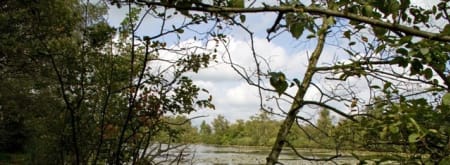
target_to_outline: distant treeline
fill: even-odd
[[[184,123],[182,124],[174,124],[171,132],[178,132],[179,134],[178,138],[174,139],[168,139],[169,136],[165,135],[160,136],[159,139],[169,140],[182,143],[196,143],[222,145],[264,146],[270,146],[274,143],[281,121],[272,118],[266,113],[260,113],[259,115],[253,116],[246,120],[238,120],[232,123],[223,116],[219,115],[210,123],[203,121],[199,127],[194,127],[186,116],[178,116],[166,119],[174,123]],[[333,124],[328,110],[322,110],[317,121],[299,121],[297,126],[293,129],[288,139],[291,144],[297,147],[312,148],[335,148],[338,141],[338,129],[344,129]]]

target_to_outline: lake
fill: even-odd
[[[265,164],[266,158],[270,151],[270,147],[262,147],[240,146],[224,146],[202,145],[191,145],[183,152],[186,156],[186,160],[180,164],[211,165],[254,165]],[[280,157],[280,162],[286,165],[311,165],[334,164],[355,164],[359,161],[350,156],[344,156],[334,160],[335,163],[331,162],[319,162],[302,160],[298,157],[294,155],[292,151],[285,150]],[[307,156],[311,158],[313,157],[317,158],[329,156],[333,154],[333,150],[305,149],[299,149],[298,151]]]

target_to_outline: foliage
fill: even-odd
[[[196,133],[191,132],[196,129],[191,124],[191,122],[185,122],[181,124],[174,125],[173,128],[179,131],[178,133],[183,135],[181,139],[176,139],[175,142],[184,143],[196,143],[220,145],[258,146],[269,146],[274,142],[276,133],[275,129],[281,124],[281,121],[269,118],[269,114],[263,112],[257,115],[253,116],[248,120],[238,120],[232,123],[225,119],[224,116],[219,115],[209,124],[204,121],[200,124],[199,129]],[[319,132],[312,126],[308,124],[302,124],[300,129],[294,129],[290,137],[293,143],[297,146],[307,148],[320,148],[333,149],[333,146],[324,144],[330,143],[332,139],[330,138],[331,134],[324,136],[323,132]],[[333,132],[335,128],[331,125],[331,119],[329,116],[326,118],[319,118],[318,121],[330,124],[327,128],[323,128],[323,131]],[[158,139],[164,139],[165,141],[169,141],[169,137],[167,136]],[[302,131],[301,129],[305,130],[307,131]]]
[[[139,8],[133,8],[125,19],[118,31],[109,25],[103,17],[107,11],[102,3],[93,4],[80,1],[60,1],[46,0],[37,2],[15,1],[1,1],[0,6],[1,32],[0,56],[1,87],[0,102],[1,123],[0,132],[5,132],[0,140],[1,152],[20,151],[26,153],[29,164],[85,164],[108,163],[120,164],[126,162],[139,163],[156,161],[154,155],[160,155],[169,150],[157,150],[160,145],[152,145],[163,142],[154,138],[166,131],[169,137],[174,138],[178,137],[180,131],[172,128],[170,123],[163,117],[169,114],[188,114],[200,108],[215,108],[211,103],[212,97],[200,98],[200,94],[207,91],[196,86],[191,79],[185,76],[185,72],[196,72],[200,69],[207,66],[214,57],[211,53],[190,53],[169,61],[159,56],[159,50],[168,50],[165,43],[157,40],[159,35],[151,40],[139,40],[134,32],[139,18]],[[158,61],[168,61],[168,70],[153,70],[149,65]],[[197,132],[193,128],[191,132]]]
[[[361,148],[378,151],[383,151],[397,153],[402,153],[392,157],[382,158],[386,161],[392,160],[407,163],[433,163],[438,164],[444,159],[449,156],[449,134],[448,129],[450,126],[448,122],[448,105],[442,104],[435,107],[429,105],[425,99],[414,99],[408,100],[402,99],[398,102],[386,103],[380,103],[368,110],[367,116],[360,117],[358,123],[349,123],[341,125],[340,132],[350,128],[356,134],[352,137],[343,135],[346,133],[341,132],[341,138],[347,138],[351,143],[355,143]],[[427,155],[425,158],[423,155]]]

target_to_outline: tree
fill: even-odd
[[[198,142],[200,137],[197,128],[193,126],[190,120],[187,116],[167,116],[169,117],[164,117],[163,121],[170,124],[160,132],[158,132],[157,138],[153,138],[165,144],[175,143],[184,144],[192,144]]]
[[[402,99],[398,102],[394,102],[386,104],[379,103],[370,108],[366,116],[362,116],[358,118],[359,122],[343,125],[339,132],[350,128],[354,133],[357,139],[350,139],[355,137],[345,136],[346,140],[362,148],[377,151],[386,151],[394,153],[400,153],[404,154],[394,154],[383,157],[380,161],[396,161],[401,163],[424,164],[441,164],[446,162],[445,158],[449,157],[448,123],[446,119],[448,115],[447,103],[442,103],[435,107],[431,106],[425,99],[411,99],[410,100]],[[423,157],[423,155],[429,155],[429,157]]]
[[[322,109],[319,114],[320,114],[318,119],[317,122],[317,127],[322,130],[331,130],[333,126],[331,117],[330,116],[330,112],[326,109]]]
[[[54,144],[59,144],[63,141],[65,132],[65,124],[59,121],[65,120],[64,113],[60,111],[63,107],[56,94],[57,90],[56,83],[49,56],[43,53],[50,49],[59,49],[63,55],[62,51],[73,50],[74,46],[70,36],[71,34],[76,35],[75,31],[79,26],[80,18],[77,12],[80,6],[76,1],[43,1],[40,3],[36,2],[16,1],[3,1],[1,4],[0,17],[2,20],[1,31],[1,63],[2,83],[13,88],[3,88],[0,105],[5,108],[1,109],[7,119],[15,118],[23,127],[18,129],[18,131],[25,131],[26,129],[27,134],[25,138],[27,143],[23,143],[23,138],[16,138],[22,144],[43,144],[41,145],[26,145],[25,151],[31,151],[30,156],[33,161],[40,161],[38,159],[48,162],[61,163],[63,158],[59,156],[60,149],[67,146],[62,146],[58,149]],[[48,149],[37,152],[33,152],[41,149],[43,145]],[[55,43],[62,44],[67,44],[65,48],[60,47]],[[15,97],[20,98],[4,102]],[[49,49],[48,45],[56,46]],[[47,156],[52,157],[52,159],[47,159]],[[32,125],[38,123],[42,125]],[[40,129],[39,126],[45,126]],[[39,154],[43,154],[40,156],[35,156]],[[48,121],[44,122],[46,118]],[[49,130],[53,132],[46,132]]]
[[[247,124],[247,129],[248,135],[252,140],[252,141],[251,145],[262,146],[267,146],[271,145],[274,141],[275,133],[277,133],[273,131],[279,124],[279,123],[269,118],[269,114],[265,112],[263,112],[259,114],[251,117],[249,121],[245,124]]]
[[[212,132],[213,134],[211,126],[208,124],[203,120],[200,126],[199,134],[200,138],[200,142],[207,143],[207,144],[214,143],[211,140]]]
[[[2,136],[0,139],[0,152],[23,152],[25,148],[25,142],[30,139],[26,138],[28,137],[27,129],[25,125],[24,118],[23,114],[19,113],[21,109],[29,109],[29,104],[31,101],[24,91],[20,90],[21,87],[17,86],[18,81],[14,83],[11,81],[1,81],[0,84],[0,104],[0,133]]]
[[[190,123],[190,119],[182,118],[176,118],[174,122],[164,120],[164,116],[169,113],[176,114],[188,114],[199,108],[215,108],[211,103],[211,97],[204,98],[198,98],[199,93],[206,92],[195,85],[192,80],[184,75],[187,72],[196,72],[201,68],[207,66],[210,60],[215,57],[210,53],[195,53],[196,48],[183,48],[186,54],[182,54],[173,60],[159,55],[159,51],[180,51],[175,48],[171,49],[166,48],[166,43],[157,40],[162,36],[179,32],[170,30],[166,32],[162,31],[154,36],[146,36],[140,37],[136,35],[136,31],[139,27],[139,21],[145,18],[140,16],[140,6],[133,7],[131,2],[128,6],[128,14],[121,24],[118,42],[112,42],[114,51],[108,51],[113,58],[111,70],[120,72],[124,77],[118,77],[119,81],[107,80],[116,78],[114,72],[106,72],[106,89],[106,95],[101,113],[99,143],[97,143],[95,159],[101,162],[105,161],[116,164],[127,162],[138,163],[152,163],[181,160],[181,156],[165,160],[158,160],[157,156],[183,146],[170,144],[166,147],[160,145],[164,141],[156,139],[158,134],[167,133],[169,139],[174,139],[183,135],[179,129],[186,130],[190,133],[196,133],[195,129],[188,124],[189,128],[178,128],[171,125],[184,125],[183,123]],[[106,111],[109,102],[119,102],[114,108]],[[113,149],[105,152],[99,150],[105,147]],[[105,158],[98,159],[100,154],[106,155]],[[112,131],[107,130],[108,126],[113,127]],[[103,137],[109,133],[109,140]],[[187,137],[195,137],[193,134]],[[160,68],[154,70],[151,68]]]
[[[236,122],[231,124],[229,129],[227,133],[228,136],[230,136],[231,140],[230,144],[233,145],[255,145],[254,143],[252,144],[252,141],[255,141],[255,139],[251,139],[250,134],[251,136],[249,129],[250,126],[243,120],[239,120],[236,120]]]
[[[157,156],[179,147],[178,145],[162,148],[155,139],[158,132],[167,131],[171,124],[161,119],[169,113],[176,114],[187,114],[200,108],[215,108],[211,103],[211,97],[199,98],[199,94],[206,91],[195,85],[192,80],[184,75],[187,72],[196,72],[201,68],[207,66],[210,60],[214,58],[212,53],[196,53],[189,48],[182,48],[186,52],[174,59],[165,59],[159,55],[159,51],[172,51],[176,52],[181,50],[166,48],[166,43],[157,40],[165,35],[178,34],[177,30],[162,31],[154,36],[136,36],[139,18],[139,7],[129,6],[129,13],[118,30],[109,26],[103,17],[107,10],[102,2],[94,3],[74,0],[70,1],[43,0],[38,2],[18,1],[1,1],[0,6],[1,31],[0,60],[1,84],[5,85],[0,88],[0,112],[7,120],[2,120],[6,125],[0,128],[2,132],[17,128],[17,132],[1,140],[1,148],[6,150],[10,147],[2,144],[12,144],[18,147],[25,139],[27,143],[24,150],[30,157],[29,162],[33,164],[90,164],[105,163],[120,164],[125,162],[146,164],[172,160],[156,160]],[[159,64],[161,70],[152,70],[149,64]],[[181,136],[176,133],[169,136]],[[155,62],[162,60],[165,64]],[[119,40],[112,40],[116,36]],[[194,128],[190,132],[197,132]]]
[[[309,123],[304,126],[303,125],[302,132],[313,142],[312,146],[331,149],[335,147],[336,145],[336,139],[334,131],[334,126],[332,122],[332,119],[330,115],[330,111],[326,109],[322,109],[319,113],[319,117],[316,122],[316,124],[313,124]]]
[[[225,117],[221,115],[218,115],[212,122],[211,124],[213,129],[215,142],[216,142],[219,144],[225,145],[229,145],[231,138],[229,134],[228,133],[230,126],[229,121],[225,119]]]

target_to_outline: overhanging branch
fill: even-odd
[[[297,5],[295,6],[268,6],[249,8],[241,8],[225,7],[213,6],[205,4],[198,4],[194,6],[183,6],[177,5],[158,2],[152,2],[141,0],[140,3],[144,3],[148,6],[162,6],[170,8],[174,8],[178,10],[187,10],[203,12],[216,13],[250,13],[273,12],[306,12],[306,13],[323,15],[332,16],[338,17],[369,24],[374,26],[388,29],[393,31],[402,32],[409,35],[420,37],[432,40],[446,42],[450,42],[450,36],[441,34],[424,31],[411,27],[383,21],[369,17],[359,15],[346,12],[332,10],[318,7],[304,6]]]

